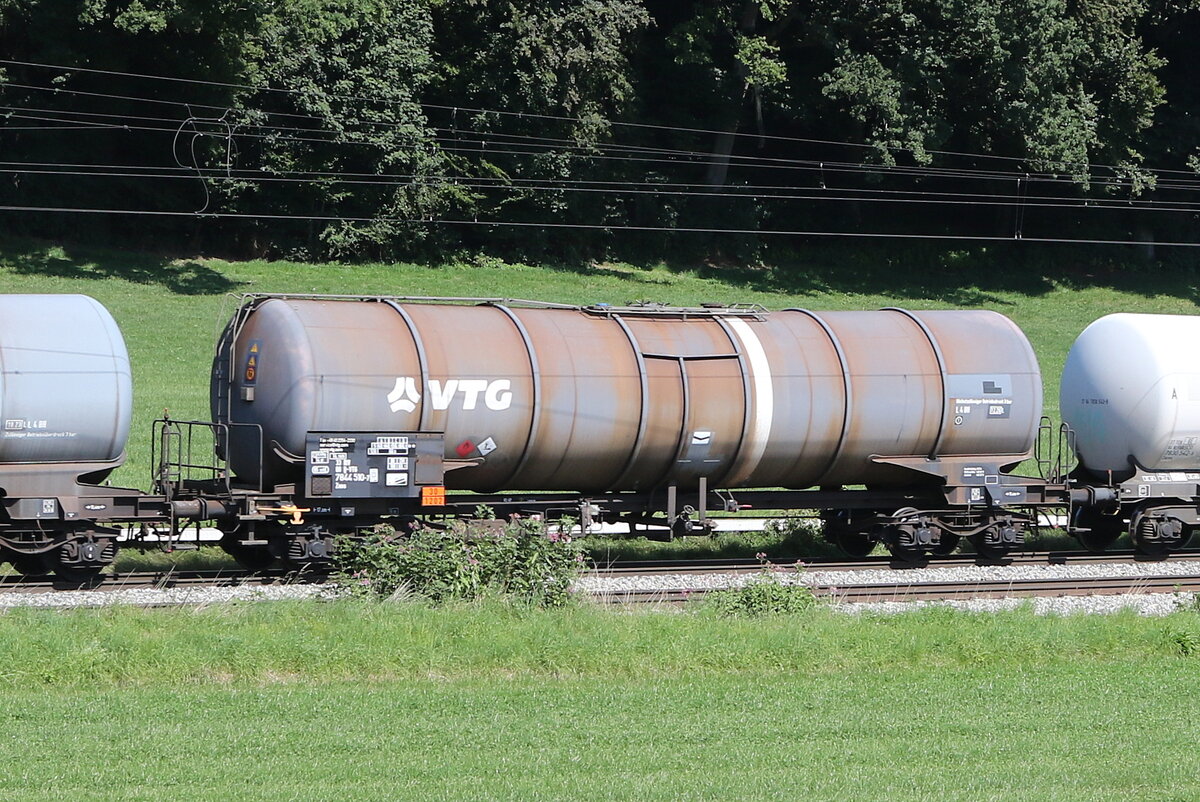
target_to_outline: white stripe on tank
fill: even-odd
[[[774,395],[772,373],[765,351],[755,331],[744,319],[724,318],[741,342],[743,352],[747,360],[752,388],[751,398],[753,414],[746,438],[742,445],[738,468],[730,474],[727,481],[733,486],[749,477],[759,465],[769,441],[773,421],[774,407]]]

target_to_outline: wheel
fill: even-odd
[[[980,558],[991,560],[999,560],[1005,558],[1013,549],[1015,545],[1003,541],[993,535],[993,539],[989,541],[988,535],[993,532],[990,529],[982,533],[970,536],[970,540]]]
[[[327,575],[334,569],[332,558],[334,551],[335,538],[341,535],[352,534],[353,530],[333,533],[314,526],[308,534],[295,534],[286,541],[285,553],[282,557],[282,563],[288,570],[304,572],[313,575]]]
[[[899,558],[910,560],[924,559],[931,555],[946,556],[958,546],[959,537],[937,530],[928,517],[922,515],[915,507],[904,507],[894,512],[892,517],[897,523],[884,527],[885,536],[888,541],[897,544],[890,551]]]
[[[1,558],[10,562],[15,570],[25,576],[32,577],[43,576],[52,572],[53,566],[46,554],[29,554],[7,550]]]
[[[932,549],[932,553],[937,556],[947,556],[953,553],[958,546],[961,540],[960,536],[947,533],[943,531],[941,535],[939,544]]]
[[[903,530],[899,526],[889,525],[882,527],[880,539],[886,546],[888,550],[897,561],[914,563],[924,561],[927,557],[927,552],[925,548],[912,542],[910,538],[905,538]]]
[[[1182,533],[1181,539],[1175,549],[1176,550],[1182,549],[1188,546],[1191,542],[1196,530],[1196,527],[1185,526]]]
[[[1183,547],[1190,538],[1191,530],[1177,520],[1169,518],[1153,518],[1146,514],[1138,512],[1131,521],[1130,528],[1131,539],[1137,552],[1147,557],[1160,558]]]
[[[902,545],[890,542],[887,546],[888,550],[895,560],[900,562],[915,563],[921,562],[925,560],[927,556],[926,552],[922,549],[915,547]]]
[[[867,534],[846,529],[835,534],[835,544],[849,556],[862,558],[870,554],[877,542]]]
[[[1080,507],[1074,513],[1073,526],[1086,531],[1072,530],[1071,534],[1088,551],[1098,553],[1106,550],[1125,532],[1125,521],[1121,515],[1106,515],[1094,509]]]
[[[1147,541],[1141,540],[1135,537],[1133,541],[1135,547],[1135,551],[1140,555],[1144,557],[1159,559],[1166,557],[1170,550],[1166,544],[1160,541]]]

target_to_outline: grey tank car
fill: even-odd
[[[1019,545],[1027,518],[1013,517],[1008,507],[1045,499],[1041,483],[1010,477],[1006,470],[1029,456],[1041,419],[1042,378],[1030,343],[1009,319],[991,311],[767,311],[759,307],[574,306],[492,300],[248,296],[220,339],[212,371],[212,416],[235,486],[273,494],[314,516],[330,516],[330,528],[288,546],[288,555],[313,558],[328,551],[330,536],[385,515],[402,518],[440,507],[450,513],[483,503],[503,511],[664,524],[677,534],[708,527],[708,511],[758,507],[823,509],[834,537],[850,551],[868,550],[879,540],[905,555],[951,549],[964,535],[997,552]],[[242,549],[280,540],[278,527],[252,525],[231,534]]]
[[[694,488],[704,478],[710,487],[789,487],[872,483],[903,484],[912,477],[888,464],[886,458],[952,458],[985,454],[1020,459],[1032,446],[1041,414],[1042,386],[1036,358],[1024,334],[1007,318],[990,311],[767,312],[759,309],[570,308],[497,304],[462,306],[415,302],[266,298],[247,307],[222,340],[212,387],[214,421],[231,424],[230,464],[237,475],[252,474],[260,468],[259,432],[269,448],[263,470],[268,483],[303,482],[309,432],[361,431],[438,433],[443,439],[447,487],[470,490],[571,490],[591,493],[664,487]]]

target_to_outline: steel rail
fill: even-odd
[[[1159,593],[1200,592],[1200,576],[1143,575],[1124,577],[1079,577],[1048,579],[1005,579],[903,584],[889,582],[841,586],[824,584],[811,586],[813,593],[820,598],[836,602],[863,603],[1012,598],[1054,597],[1096,595],[1125,595]],[[717,590],[713,588],[679,588],[670,590],[654,589],[631,589],[596,591],[590,594],[597,602],[618,604],[678,604],[702,597]]]
[[[817,571],[850,571],[891,568],[900,572],[925,568],[1019,566],[1046,565],[1095,565],[1129,563],[1182,562],[1200,561],[1200,549],[1188,549],[1165,556],[1148,556],[1129,551],[1097,553],[1082,551],[1058,551],[1012,554],[1002,559],[990,559],[972,555],[957,555],[949,557],[934,557],[916,562],[902,561],[889,556],[858,558],[849,560],[820,558],[808,560],[784,560],[773,558],[762,561],[752,558],[711,558],[688,560],[613,561],[609,563],[599,563],[586,575],[595,577],[646,576],[669,574],[751,573],[771,567],[790,568],[798,564],[806,569]]]
[[[297,583],[320,583],[326,578],[321,575],[298,575],[294,572],[247,572],[234,569],[204,571],[197,570],[177,571],[144,571],[100,576],[98,582],[89,584],[66,580],[52,575],[32,577],[14,574],[0,577],[0,593],[38,593],[67,590],[87,590],[95,592],[109,592],[132,589],[165,589],[181,587],[233,587],[246,585],[257,586]]]
[[[1105,594],[1145,592],[1200,591],[1200,549],[1175,555],[1170,562],[1197,562],[1196,575],[1144,575],[1109,577],[971,580],[926,582],[918,581],[921,571],[895,570],[895,579],[877,583],[812,586],[815,593],[849,601],[932,598],[994,598],[1002,596]],[[37,593],[51,591],[85,589],[100,592],[134,589],[161,589],[183,587],[224,587],[322,583],[328,578],[325,574],[281,571],[255,572],[223,569],[219,570],[143,571],[101,576],[98,584],[84,585],[54,577],[0,576],[0,593]],[[596,578],[630,576],[735,574],[751,575],[765,571],[763,562],[748,560],[696,560],[684,562],[650,561],[592,569],[583,576]],[[1128,564],[1136,560],[1130,553],[1094,554],[1083,552],[1062,552],[1014,557],[1000,562],[980,561],[972,557],[943,558],[929,564],[935,567],[956,567],[1071,564],[1076,565]],[[602,600],[629,601],[676,601],[709,593],[715,588],[697,587],[671,590],[654,589],[598,590],[589,594]],[[814,560],[803,566],[814,571],[850,572],[888,567],[888,559],[848,561]],[[776,568],[788,568],[793,562],[773,563]]]

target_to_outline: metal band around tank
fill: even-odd
[[[852,404],[852,385],[850,377],[848,361],[840,341],[829,325],[815,313],[801,308],[790,308],[782,311],[798,312],[811,318],[825,333],[833,346],[841,367],[844,390],[844,398],[843,421],[838,443],[833,454],[814,484],[820,484],[820,480],[826,477],[839,460],[844,450],[849,433]]]
[[[509,318],[516,328],[526,348],[531,370],[532,391],[530,425],[523,450],[512,473],[503,485],[511,483],[515,477],[519,475],[531,457],[533,442],[537,432],[541,411],[541,379],[539,365],[530,335],[517,315],[509,308],[501,304],[492,305]]]
[[[928,455],[930,459],[935,459],[941,452],[941,447],[946,434],[947,404],[947,369],[941,349],[934,335],[927,325],[912,312],[898,307],[886,307],[881,311],[890,311],[899,313],[907,317],[917,325],[928,340],[936,359],[939,369],[942,387],[941,400],[941,414],[939,419],[938,430],[933,447]]]
[[[676,357],[680,372],[681,382],[682,405],[675,457],[667,467],[666,472],[654,485],[661,486],[665,484],[674,484],[669,481],[674,474],[683,456],[688,443],[688,438],[687,434],[690,421],[691,404],[689,379],[686,367],[686,359],[682,357]]]
[[[617,323],[629,341],[638,368],[640,380],[640,394],[639,423],[634,445],[613,487],[623,487],[628,476],[634,467],[643,447],[647,425],[647,413],[649,398],[648,381],[645,360],[637,338],[622,317],[618,314],[612,314],[611,319]]]
[[[425,400],[426,394],[423,388],[427,387],[429,375],[427,357],[423,342],[415,323],[405,309],[397,301],[391,300],[383,301],[395,310],[407,326],[416,348],[419,372],[418,386],[422,388],[420,404],[421,408],[419,419],[419,431],[427,431],[429,424],[429,405]]]
[[[768,361],[760,340],[747,323],[742,319],[715,317],[738,353],[744,392],[744,415],[741,436],[728,469],[721,478],[727,482],[733,477],[740,482],[743,477],[751,475],[761,461],[766,449],[773,421],[774,388]],[[744,456],[742,452],[749,440],[751,453]]]

